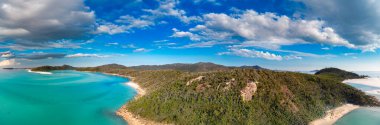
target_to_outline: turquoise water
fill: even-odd
[[[371,108],[360,108],[353,111],[347,114],[340,119],[334,124],[337,125],[380,125],[380,108],[378,107],[375,107]],[[367,91],[375,90],[379,90],[380,88],[376,87],[369,86],[352,83],[349,83],[349,85],[350,85],[361,90],[365,92],[369,95],[375,96],[378,99],[380,99],[380,94],[370,93]],[[367,75],[371,77],[378,78],[380,77],[380,72],[359,72],[357,73]]]
[[[136,93],[134,89],[123,84],[129,80],[127,79],[114,76],[105,75],[98,73],[91,73],[72,71],[54,71],[52,75],[46,75],[34,73],[30,73],[24,70],[0,70],[0,125],[123,125],[127,124],[119,117],[113,113],[129,100],[133,98]]]

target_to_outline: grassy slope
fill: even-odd
[[[373,101],[373,97],[367,96],[362,92],[350,86],[343,84],[338,81],[317,76],[298,73],[284,72],[277,72],[265,70],[259,70],[237,69],[225,71],[219,71],[203,73],[193,73],[178,71],[167,70],[145,71],[139,71],[124,69],[93,69],[89,68],[84,70],[97,71],[122,74],[135,77],[135,81],[148,90],[148,93],[140,99],[129,102],[127,105],[128,110],[143,117],[156,121],[180,124],[280,124],[306,124],[310,121],[322,116],[325,111],[329,108],[335,107],[347,102],[360,105],[378,105],[377,101]],[[243,102],[240,96],[240,91],[249,81],[259,81],[258,89],[252,100],[248,102]],[[186,86],[186,82],[201,75],[206,77],[202,81],[195,82],[191,86]],[[234,78],[235,80],[228,89],[223,89],[228,85],[224,84]]]

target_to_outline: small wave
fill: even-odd
[[[351,83],[365,85],[375,87],[380,87],[380,78],[366,78],[364,79],[352,79],[344,80],[343,83]]]
[[[54,74],[50,72],[46,72],[36,71],[32,71],[31,69],[27,69],[28,72],[41,74],[48,75]]]
[[[376,89],[376,90],[365,91],[366,93],[375,94],[380,94],[380,89]]]

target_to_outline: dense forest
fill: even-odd
[[[76,68],[68,65],[64,65],[62,66],[43,66],[30,69],[33,71],[44,71],[59,70],[73,70]]]
[[[76,69],[80,71],[88,71],[112,73],[134,77],[134,81],[147,90],[147,94],[141,98],[129,102],[126,107],[128,110],[145,118],[156,121],[165,123],[186,124],[283,124],[302,125],[323,116],[326,110],[347,103],[365,106],[379,106],[380,104],[374,97],[365,95],[365,93],[329,77],[290,72],[277,72],[263,69],[259,70],[255,69],[234,68],[222,70],[211,70],[207,72],[199,72],[167,69],[163,70],[145,70],[129,68],[121,65],[112,64],[97,67],[81,68]]]
[[[315,74],[322,77],[333,79],[340,81],[342,81],[346,79],[358,79],[367,77],[368,76],[361,75],[355,74],[357,73],[350,72],[336,68],[325,68],[323,69],[322,69],[316,72]]]

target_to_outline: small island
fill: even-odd
[[[332,67],[330,68],[325,68],[317,71],[315,74],[316,75],[326,78],[334,79],[340,81],[342,81],[348,79],[359,79],[369,77],[364,75],[359,75],[355,73],[351,72],[350,72],[336,68],[332,68]]]
[[[323,69],[313,75],[291,72],[279,72],[261,68],[247,66],[241,67],[231,67],[208,63],[197,63],[193,64],[175,64],[148,66],[140,66],[128,67],[116,64],[105,65],[96,67],[90,67],[74,68],[75,70],[107,73],[127,77],[133,82],[136,83],[134,87],[140,92],[138,98],[127,103],[117,113],[130,123],[143,124],[214,124],[218,123],[239,124],[307,124],[315,119],[322,118],[327,110],[331,110],[337,107],[346,105],[371,106],[380,106],[380,102],[372,96],[367,95],[363,92],[341,82],[341,79],[365,77],[334,68]],[[61,67],[51,67],[45,66],[32,69],[35,71],[43,71],[59,69],[65,69]],[[71,70],[74,67],[68,66],[63,66]]]

